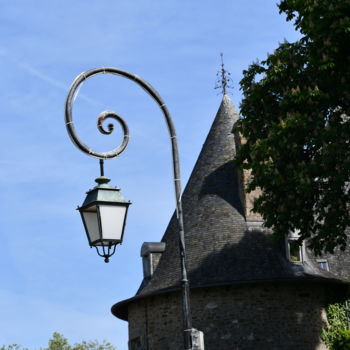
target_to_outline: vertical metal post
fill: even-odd
[[[177,139],[174,126],[168,110],[165,104],[163,103],[160,105],[164,115],[165,115],[170,135],[172,148],[173,172],[176,203],[176,211],[179,228],[179,247],[181,270],[182,313],[183,315],[184,339],[184,350],[192,350],[192,318],[190,302],[190,292],[189,283],[187,275],[185,239],[183,214],[181,198],[181,183],[178,148]]]
[[[102,159],[99,160],[100,168],[100,174],[102,178],[104,175],[104,160]]]
[[[179,250],[180,254],[181,276],[182,307],[182,311],[184,332],[184,350],[192,350],[192,318],[190,302],[190,292],[189,283],[187,275],[185,239],[184,230],[184,224],[181,197],[181,181],[179,161],[179,156],[177,139],[174,125],[169,112],[164,102],[156,90],[149,84],[138,76],[133,76],[134,80],[143,87],[158,104],[162,111],[165,118],[170,136],[172,151],[173,173],[176,204],[176,210],[179,229]]]

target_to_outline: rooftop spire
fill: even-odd
[[[220,53],[221,59],[221,68],[217,73],[217,79],[215,87],[215,89],[221,89],[223,95],[226,95],[227,91],[228,87],[229,88],[233,89],[233,86],[229,83],[232,83],[231,75],[224,67],[223,57],[223,53]]]

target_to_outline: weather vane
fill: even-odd
[[[227,93],[227,89],[229,88],[233,89],[233,86],[231,85],[232,81],[230,72],[227,71],[224,67],[223,57],[223,53],[220,53],[221,59],[221,68],[217,73],[217,78],[216,82],[215,89],[220,89],[222,90],[222,94],[224,95]]]

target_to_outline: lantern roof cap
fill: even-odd
[[[127,201],[121,193],[120,188],[111,186],[109,185],[110,179],[104,176],[101,176],[94,180],[98,185],[88,191],[87,190],[87,195],[82,205],[82,207],[88,206],[96,202],[102,202],[106,204],[123,203],[123,204],[128,203],[130,204],[130,201]]]
[[[104,176],[101,176],[97,178],[96,177],[95,181],[98,185],[98,186],[102,187],[100,186],[106,185],[106,187],[110,187],[111,186],[107,184],[109,183],[111,179]]]

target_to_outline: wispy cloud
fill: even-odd
[[[68,91],[69,86],[58,80],[53,78],[30,65],[26,62],[20,59],[3,47],[0,47],[0,56],[4,57],[10,61],[15,64],[24,71],[34,77],[44,82],[53,87],[64,91]],[[83,94],[79,94],[79,98],[83,100],[89,104],[93,106],[99,106],[102,104],[95,100]],[[79,91],[83,84],[81,84],[74,98],[75,99],[77,98]]]

